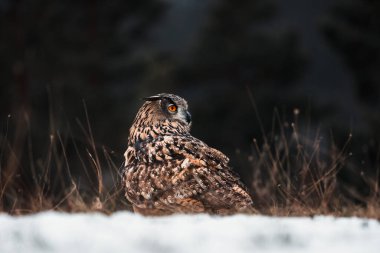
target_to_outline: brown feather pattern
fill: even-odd
[[[159,94],[155,96],[162,99],[145,102],[138,112],[130,130],[128,145],[125,155],[125,165],[123,179],[127,198],[133,205],[134,211],[146,215],[165,215],[175,213],[197,213],[228,214],[252,210],[252,201],[244,186],[228,165],[229,159],[222,153],[190,135],[190,126],[187,102],[181,97],[170,94]],[[166,104],[175,104],[178,109],[176,113],[172,114],[166,111]]]

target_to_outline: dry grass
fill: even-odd
[[[34,152],[37,147],[32,146],[30,123],[26,110],[15,119],[8,118],[8,122],[0,137],[0,211],[12,214],[25,214],[48,210],[55,210],[71,212],[85,212],[96,211],[111,213],[117,210],[130,210],[130,206],[125,199],[120,184],[120,167],[123,155],[116,156],[105,147],[97,145],[94,139],[88,115],[85,107],[85,124],[77,119],[77,126],[84,136],[85,142],[79,142],[72,136],[70,131],[66,131],[64,135],[57,129],[52,114],[49,132],[46,137],[47,143],[44,156],[36,158]],[[354,186],[345,184],[339,177],[339,173],[351,166],[349,159],[349,146],[353,137],[349,134],[346,143],[339,147],[331,139],[323,139],[318,129],[314,130],[309,127],[299,128],[299,110],[295,108],[293,123],[288,123],[275,111],[273,119],[273,126],[270,134],[265,134],[263,128],[262,141],[253,140],[252,153],[247,159],[253,173],[250,187],[254,200],[256,209],[263,214],[285,216],[310,216],[320,214],[326,214],[340,216],[360,216],[380,219],[380,199],[378,183],[379,169],[374,178],[362,175],[370,194],[363,195],[357,192]]]
[[[56,127],[52,115],[49,115],[51,119],[45,154],[43,157],[36,158],[33,152],[35,148],[32,144],[29,119],[26,110],[14,120],[16,128],[10,123],[11,119],[9,116],[5,132],[0,138],[0,211],[12,214],[24,214],[33,213],[45,210],[55,210],[71,212],[77,212],[98,211],[106,213],[111,213],[117,210],[129,209],[130,207],[123,195],[120,182],[120,165],[116,163],[113,153],[103,146],[98,146],[94,139],[87,112],[85,107],[86,120],[84,125],[77,119],[77,124],[83,135],[85,141],[79,141],[71,135],[71,131],[66,131],[64,136]],[[104,172],[107,176],[106,180],[103,176]],[[65,126],[65,129],[70,129],[70,126]]]

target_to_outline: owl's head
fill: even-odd
[[[173,94],[162,93],[142,99],[146,101],[143,106],[145,109],[145,113],[151,118],[153,122],[156,121],[162,121],[166,120],[179,122],[190,127],[191,123],[191,115],[188,110],[188,105],[185,99]]]

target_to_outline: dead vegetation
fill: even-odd
[[[46,136],[45,156],[37,157],[34,153],[37,147],[32,144],[30,122],[27,110],[20,114],[15,119],[8,117],[6,126],[0,134],[0,211],[16,215],[33,213],[48,210],[54,210],[70,212],[86,212],[97,211],[109,214],[118,210],[130,210],[130,206],[124,198],[120,183],[120,168],[123,158],[121,153],[117,155],[106,147],[98,145],[94,139],[88,114],[85,106],[85,123],[77,120],[77,127],[81,132],[85,141],[80,142],[72,136],[71,131],[62,132],[56,128],[52,114],[50,121],[49,132]],[[295,108],[293,121],[288,123],[275,109],[272,130],[266,135],[263,128],[262,140],[252,140],[252,153],[244,158],[252,172],[249,187],[253,197],[256,209],[262,214],[284,216],[311,216],[321,214],[341,216],[360,216],[380,219],[379,166],[374,175],[368,175],[358,172],[367,189],[366,194],[360,192],[357,185],[351,185],[340,178],[340,173],[346,170],[359,171],[350,160],[350,143],[354,137],[348,133],[346,142],[340,148],[333,140],[333,135],[327,138],[321,134],[319,129],[311,129],[308,125],[300,129],[299,118],[300,111]]]

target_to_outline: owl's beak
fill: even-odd
[[[186,112],[186,121],[189,125],[190,124],[192,120],[191,115],[189,112]]]

